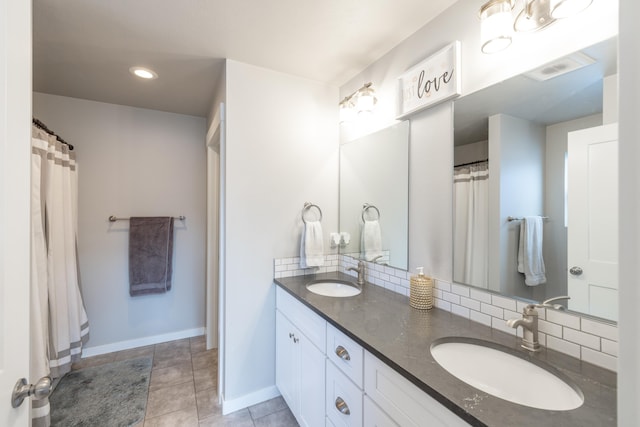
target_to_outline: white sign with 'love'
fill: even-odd
[[[455,41],[423,61],[408,70],[398,78],[398,87],[399,97],[397,118],[401,119],[422,109],[461,95],[460,82],[461,78],[460,67],[460,41]]]

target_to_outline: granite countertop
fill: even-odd
[[[351,276],[339,272],[275,279],[278,285],[435,399],[472,425],[477,426],[574,426],[578,427],[595,426],[616,426],[616,374],[606,370],[544,347],[541,352],[533,354],[521,348],[516,337],[436,308],[426,311],[411,308],[407,297],[368,283],[364,285],[361,295],[345,298],[334,298],[313,294],[304,287],[310,280],[325,279],[354,280]],[[523,354],[525,358],[538,359],[556,368],[576,384],[584,392],[585,402],[581,407],[568,411],[550,411],[526,407],[497,398],[468,385],[447,372],[432,358],[430,351],[431,343],[436,339],[450,336],[475,338],[493,342],[509,347]]]

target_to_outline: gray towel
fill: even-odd
[[[157,293],[164,293],[171,289],[173,240],[173,217],[130,217],[129,244],[129,269],[130,295],[134,296]]]

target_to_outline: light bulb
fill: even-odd
[[[374,90],[370,86],[369,84],[360,89],[358,95],[357,94],[356,107],[358,113],[369,112],[373,110],[375,105],[377,101]]]

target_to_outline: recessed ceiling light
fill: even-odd
[[[159,76],[154,71],[143,67],[139,67],[135,66],[137,67],[132,67],[128,70],[136,76],[143,79],[155,79]]]

